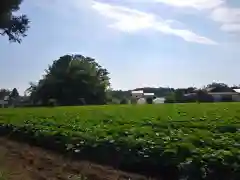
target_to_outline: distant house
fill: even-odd
[[[5,96],[1,101],[0,99],[0,104],[1,108],[5,108],[9,103],[9,96]]]
[[[225,101],[229,100],[231,101],[240,102],[240,93],[236,91],[236,88],[235,90],[228,87],[216,87],[214,88],[210,88],[206,89],[207,93],[212,96],[215,102]]]
[[[132,102],[134,102],[138,104],[145,104],[147,103],[147,99],[150,99],[148,98],[152,99],[152,103],[157,104],[165,103],[164,102],[165,99],[161,98],[157,98],[154,93],[144,93],[144,91],[132,91],[131,94]]]
[[[234,91],[240,94],[240,89],[233,89]]]
[[[143,98],[144,92],[142,91],[132,91],[131,94],[132,99],[138,99]]]
[[[212,98],[214,102],[229,101],[240,102],[240,90],[238,89],[234,89],[227,87],[212,87],[214,88],[209,88],[203,89],[203,93],[204,92]],[[197,99],[197,91],[196,89],[193,93],[189,93],[184,95],[185,98],[188,99]]]
[[[20,96],[17,98],[10,98],[9,96],[5,96],[2,101],[1,99],[0,102],[0,107],[4,108],[9,107],[19,107],[32,105],[32,104],[29,97],[27,96]]]

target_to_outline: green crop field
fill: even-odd
[[[174,104],[152,105],[143,105],[135,106],[128,105],[68,107],[44,108],[0,109],[0,133],[3,135],[10,134],[14,135],[20,139],[26,141],[62,152],[70,153],[77,157],[84,158],[98,162],[111,165],[115,167],[139,172],[152,174],[159,173],[165,176],[171,175],[178,178],[194,180],[203,179],[219,180],[223,179],[236,180],[240,180],[240,103],[220,103],[216,104],[212,103],[206,104],[202,103],[200,104]]]

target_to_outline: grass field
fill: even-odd
[[[221,103],[215,104],[211,103],[207,104],[202,103],[200,104],[175,104],[131,106],[131,105],[69,107],[43,108],[0,109],[0,134],[5,135],[11,133],[20,139],[26,141],[62,152],[68,152],[74,154],[76,157],[85,158],[102,163],[111,165],[115,167],[145,173],[161,173],[164,177],[169,175],[179,178],[187,178],[191,180],[206,179],[227,179],[240,180],[240,103]]]

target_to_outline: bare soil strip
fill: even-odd
[[[0,180],[86,180],[144,180],[151,179],[140,175],[132,174],[112,169],[111,167],[103,166],[95,164],[85,161],[74,161],[54,153],[37,147],[33,147],[26,144],[13,141],[6,138],[0,138]]]

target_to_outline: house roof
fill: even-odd
[[[237,92],[235,90],[229,87],[212,87],[210,88],[206,88],[205,91],[207,91],[209,93],[217,93],[220,92],[218,93],[223,92]]]
[[[143,93],[142,89],[141,91],[133,91],[130,93],[135,94],[143,94]]]
[[[239,93],[235,92],[210,92],[207,94],[214,95],[239,95]]]
[[[240,89],[233,89],[235,92],[240,93]]]

